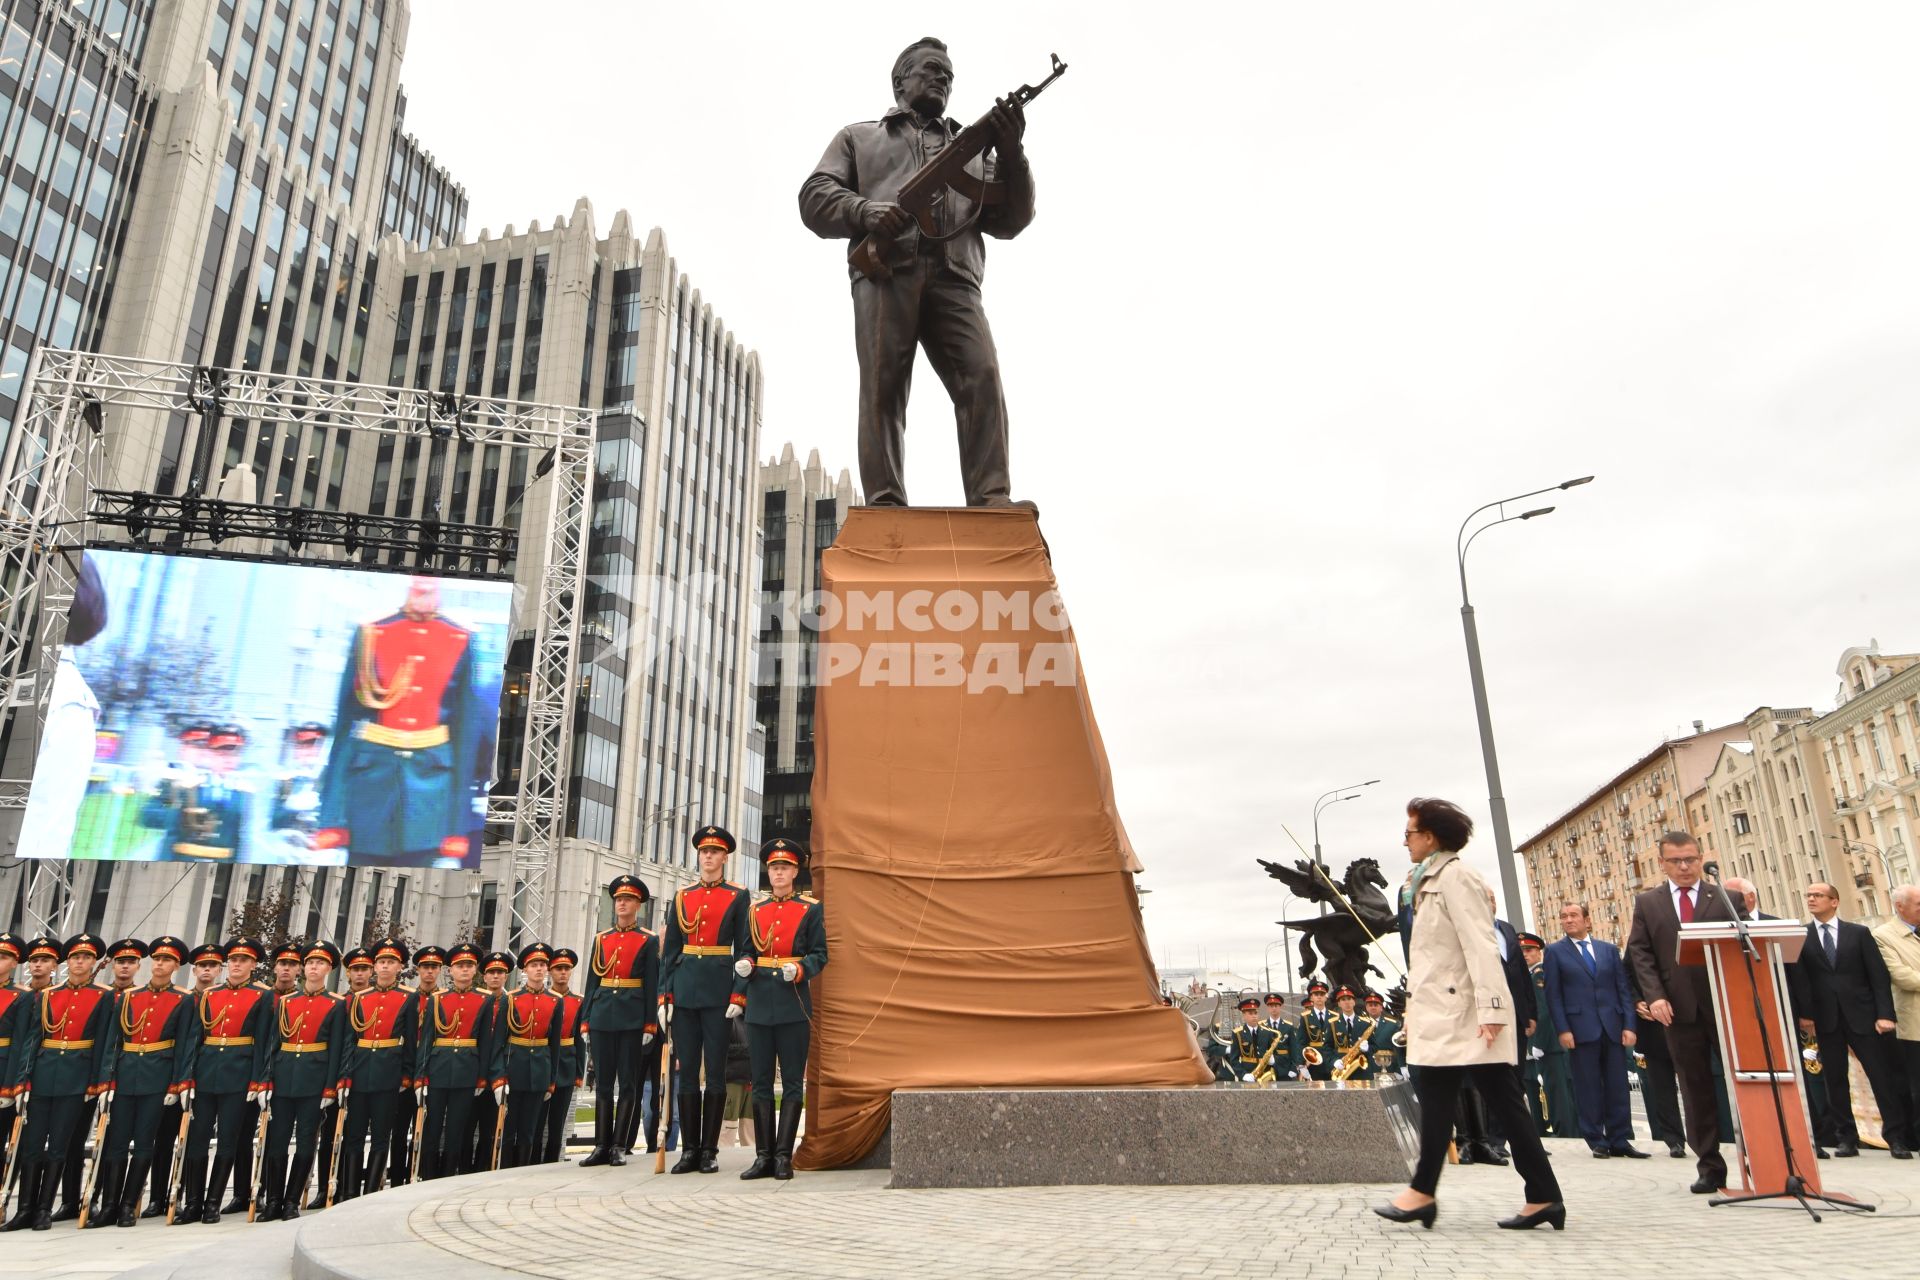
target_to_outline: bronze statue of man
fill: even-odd
[[[881,278],[868,278],[855,266],[852,287],[860,374],[858,452],[862,486],[871,505],[907,505],[904,466],[905,413],[917,348],[922,345],[954,404],[966,501],[969,506],[1013,506],[1009,493],[1007,416],[998,360],[980,295],[985,256],[981,233],[1011,239],[1034,219],[1034,187],[1023,145],[1024,106],[1016,99],[998,99],[991,115],[995,145],[966,166],[969,175],[998,185],[1003,198],[980,204],[951,189],[930,213],[940,238],[926,235],[896,200],[907,181],[960,133],[959,123],[944,116],[954,72],[944,43],[929,36],[901,52],[891,72],[896,105],[881,120],[852,124],[837,134],[798,195],[803,222],[821,238],[879,238],[885,270]]]

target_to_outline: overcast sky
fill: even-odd
[[[1256,977],[1283,901],[1253,858],[1294,855],[1281,823],[1309,842],[1313,797],[1347,780],[1384,779],[1321,823],[1330,862],[1371,853],[1400,878],[1401,801],[1434,793],[1487,813],[1451,547],[1460,519],[1481,502],[1593,472],[1548,518],[1498,529],[1474,546],[1470,568],[1516,841],[1692,719],[1725,724],[1760,704],[1831,706],[1841,649],[1876,636],[1888,652],[1920,648],[1913,482],[1920,475],[1919,170],[1914,163],[1920,9],[1904,4],[1525,3],[1320,5],[971,4],[937,21],[779,5],[638,4],[627,0],[416,0],[405,65],[409,126],[469,190],[471,231],[550,222],[588,196],[603,235],[618,208],[664,230],[681,267],[765,365],[764,454],[817,447],[831,469],[853,466],[855,373],[843,251],[800,226],[794,195],[836,129],[889,107],[888,68],[901,46],[926,33],[948,41],[957,70],[951,113],[968,122],[1060,54],[1072,67],[1028,112],[1039,217],[1015,242],[989,241],[985,294],[1006,374],[1016,495],[1039,500],[1132,837],[1146,866],[1148,931],[1163,963],[1231,965]],[[916,504],[960,502],[951,410],[923,359],[909,421],[910,493]],[[1484,824],[1469,853],[1492,875],[1492,830]]]

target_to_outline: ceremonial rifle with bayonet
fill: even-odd
[[[922,235],[935,242],[949,241],[968,229],[986,207],[1004,202],[1004,186],[999,182],[989,182],[966,171],[966,166],[998,141],[991,111],[953,137],[952,141],[910,177],[893,201],[915,218]],[[892,274],[883,257],[893,239],[876,230],[857,242],[849,252],[849,264],[866,279],[886,279]],[[973,202],[973,212],[958,228],[941,233],[937,212],[949,188]],[[1008,95],[1007,104],[1023,108],[1066,71],[1068,66],[1051,53],[1052,71],[1038,86],[1024,84]]]

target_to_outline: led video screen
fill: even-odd
[[[178,862],[476,868],[491,777],[513,590],[511,583],[108,550],[86,552],[53,681],[18,849],[26,857]]]

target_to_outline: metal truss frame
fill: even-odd
[[[75,553],[88,542],[89,461],[101,442],[104,408],[200,414],[207,411],[260,423],[299,424],[541,451],[533,479],[553,476],[531,613],[534,635],[527,694],[528,716],[517,792],[489,798],[488,822],[511,826],[511,931],[516,938],[546,935],[552,927],[554,869],[564,840],[579,638],[592,495],[595,418],[590,409],[476,397],[453,397],[428,391],[40,348],[31,361],[22,413],[0,459],[0,714],[32,713],[32,724],[15,723],[37,743],[54,669],[75,582]],[[74,904],[69,860],[32,860],[26,910],[30,927],[65,936]],[[0,778],[0,808],[24,808],[30,780]]]

